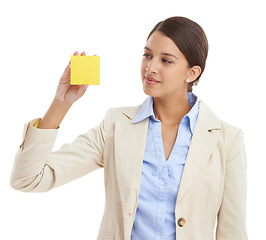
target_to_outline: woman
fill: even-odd
[[[17,153],[11,177],[11,186],[19,191],[32,192],[48,191],[99,168],[104,166],[106,201],[104,214],[97,239],[143,240],[158,239],[206,240],[213,239],[214,225],[217,217],[216,240],[242,240],[247,239],[245,222],[246,208],[246,159],[243,134],[242,130],[219,119],[208,106],[192,93],[193,84],[197,84],[204,69],[208,51],[207,37],[201,27],[189,19],[181,17],[173,17],[157,24],[148,36],[141,65],[141,76],[144,92],[149,96],[141,106],[110,109],[101,124],[76,138],[72,144],[65,144],[57,151],[51,152],[61,122],[73,103],[84,94],[88,86],[69,86],[70,64],[66,68],[59,83],[55,97],[50,107],[42,119],[36,119],[25,125],[23,141]]]

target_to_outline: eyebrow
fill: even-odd
[[[177,59],[178,58],[174,55],[169,53],[161,53],[161,55],[171,56]],[[152,50],[147,47],[144,47],[144,49],[145,49],[152,52]]]

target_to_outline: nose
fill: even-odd
[[[155,61],[153,60],[155,59],[153,59],[149,61],[146,68],[146,72],[151,73],[157,73],[157,66],[155,65],[157,65]]]

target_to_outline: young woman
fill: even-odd
[[[208,51],[208,43],[204,32],[198,24],[186,18],[180,17],[172,17],[158,23],[148,36],[141,65],[141,77],[144,92],[149,96],[141,106],[110,109],[103,120],[98,126],[79,136],[70,144],[65,144],[57,151],[51,152],[61,122],[73,103],[84,94],[88,86],[70,86],[70,63],[66,68],[59,83],[55,97],[50,107],[42,119],[35,119],[25,125],[23,141],[16,155],[11,180],[12,187],[23,192],[36,192],[47,191],[80,177],[99,168],[104,167],[106,201],[104,214],[97,239],[136,240],[166,239],[199,240],[213,240],[215,222],[217,218],[216,240],[247,240],[245,221],[246,215],[246,161],[243,131],[219,119],[211,109],[192,92],[193,85],[197,84],[204,69]]]

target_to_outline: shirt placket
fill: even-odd
[[[156,237],[155,239],[159,240],[163,240],[165,235],[164,230],[164,226],[166,217],[166,213],[168,198],[169,191],[168,190],[169,176],[168,171],[168,167],[165,159],[162,139],[161,130],[161,123],[156,121],[153,125],[153,139],[155,152],[157,163],[158,168],[157,169],[157,175],[159,179],[159,187],[155,217],[156,229]]]

